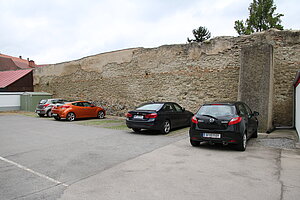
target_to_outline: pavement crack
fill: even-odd
[[[278,156],[276,158],[276,164],[277,170],[276,175],[277,173],[277,179],[280,184],[281,188],[280,193],[280,200],[283,200],[284,188],[285,187],[283,181],[281,179],[281,173],[282,169],[281,162],[282,153],[282,149],[279,149],[278,152]]]
[[[53,188],[58,187],[62,184],[57,184],[52,186],[36,191],[26,194],[16,197],[10,200],[16,200],[25,198],[36,194],[40,193],[44,191],[46,191]]]

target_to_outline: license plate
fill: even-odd
[[[143,119],[144,117],[140,115],[136,115],[135,114],[134,119]]]
[[[57,114],[52,113],[52,116],[57,116]]]
[[[221,134],[211,133],[203,133],[203,137],[210,138],[221,138]]]
[[[40,113],[40,111],[37,111],[37,113]]]

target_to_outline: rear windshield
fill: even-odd
[[[197,113],[197,115],[204,115],[219,116],[234,115],[235,113],[235,107],[230,105],[205,105],[201,107]]]
[[[160,110],[160,108],[164,105],[162,104],[147,104],[139,106],[136,110],[152,110],[156,111]]]
[[[40,100],[39,104],[44,104],[48,101],[44,99],[43,99],[41,100]]]

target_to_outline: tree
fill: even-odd
[[[267,30],[271,28],[275,28],[281,30],[283,30],[283,26],[281,25],[281,21],[280,17],[285,16],[282,14],[274,13],[277,7],[274,4],[273,0],[253,0],[248,9],[249,11],[249,18],[244,22],[243,20],[239,20],[235,21],[235,25],[234,28],[240,36],[241,35],[248,35],[255,32],[260,32],[264,30]]]
[[[194,42],[202,42],[210,38],[211,36],[211,34],[206,27],[201,26],[197,29],[195,29],[192,31],[195,38],[196,39],[191,39],[187,38],[187,40],[189,43]]]

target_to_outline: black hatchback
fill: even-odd
[[[258,126],[258,122],[257,117],[260,114],[257,112],[252,112],[248,105],[242,102],[235,102],[231,103],[214,103],[204,104],[192,118],[192,122],[189,133],[190,135],[190,142],[192,146],[199,146],[201,141],[209,141],[210,143],[214,143],[233,144],[236,149],[240,151],[245,151],[246,147],[246,143],[248,139],[252,137],[255,138],[257,137]]]
[[[192,115],[194,114],[186,110],[176,103],[172,102],[156,102],[150,103],[143,104],[135,109],[137,110],[130,111],[126,114],[127,120],[126,118],[126,123],[127,127],[132,129],[136,132],[138,132],[142,129],[154,130],[158,130],[165,134],[169,133],[172,128],[176,128],[181,127],[190,126]]]

